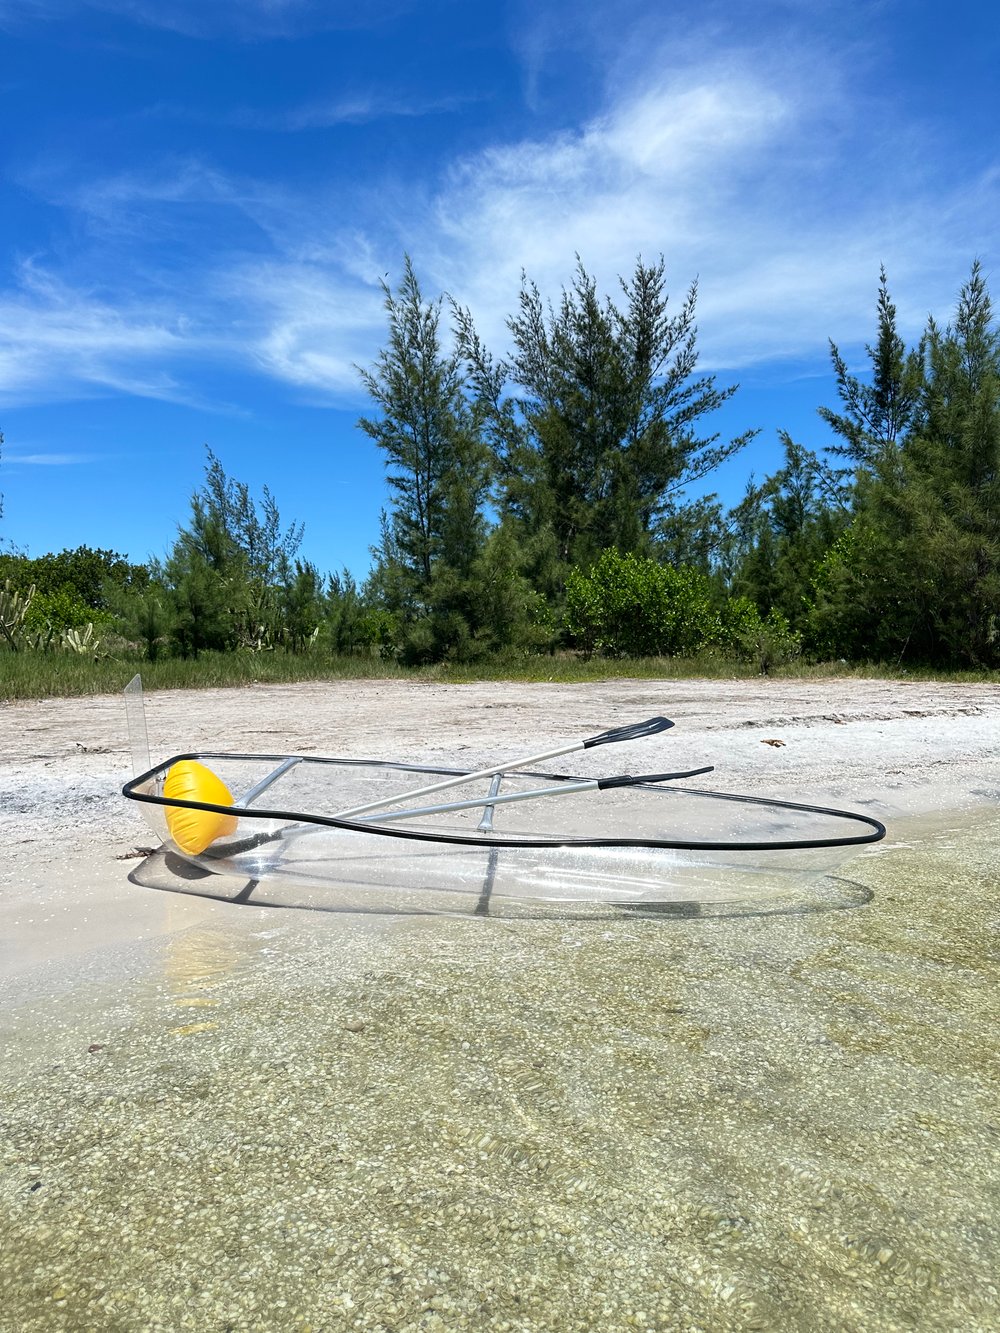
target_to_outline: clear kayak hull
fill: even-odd
[[[703,914],[706,907],[750,899],[766,905],[827,879],[865,844],[884,837],[884,826],[868,815],[759,797],[739,796],[665,781],[619,780],[608,788],[572,775],[520,771],[467,778],[458,770],[370,760],[208,753],[175,756],[126,784],[124,794],[138,802],[165,846],[159,870],[193,886],[211,875],[227,881],[237,895],[241,884],[260,886],[253,900],[306,906],[307,888],[332,893],[345,910],[493,911],[505,904],[603,905],[626,912]],[[169,785],[184,763],[204,767],[219,783],[208,800],[181,800]],[[215,820],[205,847],[178,834],[177,812]],[[447,782],[448,794],[408,803],[399,794]]]

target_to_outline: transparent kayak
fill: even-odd
[[[301,888],[330,889],[343,909],[495,911],[503,903],[607,904],[638,911],[751,897],[763,901],[829,875],[860,847],[883,838],[885,827],[869,815],[754,796],[742,796],[685,785],[691,774],[595,779],[531,770],[480,773],[380,760],[205,752],[175,755],[126,783],[123,794],[137,802],[169,852],[168,861],[189,865],[197,880],[210,875],[265,889],[253,899],[302,906]]]

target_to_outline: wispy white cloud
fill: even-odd
[[[109,219],[138,205],[169,205],[191,202],[226,204],[243,201],[245,196],[234,179],[198,157],[188,157],[159,162],[155,168],[122,172],[89,180],[81,184],[71,195],[71,201],[82,210]]]
[[[256,263],[234,268],[220,281],[220,295],[239,299],[247,319],[246,352],[263,372],[296,386],[328,397],[355,399],[359,393],[359,376],[355,365],[366,362],[378,344],[382,326],[382,293],[373,282],[365,284],[346,275],[333,275],[313,265],[290,262],[277,262],[264,265]]]
[[[871,337],[879,264],[889,266],[904,332],[916,339],[930,309],[948,310],[961,274],[955,272],[989,241],[984,222],[1000,195],[997,178],[986,173],[972,191],[964,181],[949,194],[915,170],[903,139],[894,141],[896,171],[886,171],[885,153],[857,144],[872,107],[852,91],[845,72],[832,67],[814,91],[817,52],[800,50],[794,60],[747,60],[726,52],[676,78],[662,77],[659,60],[574,131],[497,144],[456,163],[433,188],[382,193],[379,225],[312,230],[317,271],[326,274],[332,296],[317,309],[318,287],[279,265],[255,269],[257,307],[277,315],[262,365],[297,384],[351,385],[345,364],[366,358],[356,349],[380,333],[373,281],[383,274],[393,281],[405,249],[412,255],[429,296],[447,290],[470,307],[487,340],[502,350],[523,270],[554,300],[571,277],[575,252],[610,293],[642,254],[648,260],[663,252],[676,301],[693,278],[700,279],[699,320],[703,366],[736,369],[780,358],[826,360],[829,336],[849,347]],[[357,319],[358,292],[365,293],[363,319]]]
[[[6,465],[15,466],[73,466],[100,461],[103,456],[96,454],[74,453],[41,453],[27,454],[9,450],[4,450],[3,460]]]
[[[30,24],[58,17],[65,12],[65,0],[0,0],[0,30],[14,31]]]
[[[429,115],[452,113],[467,105],[470,99],[465,97],[449,97],[435,98],[407,97],[375,90],[317,100],[282,110],[243,109],[232,112],[226,118],[229,123],[243,127],[288,132],[331,128],[342,125],[367,123],[392,118],[417,118]]]
[[[189,392],[166,367],[178,358],[206,351],[210,341],[182,325],[174,311],[151,312],[148,307],[101,299],[92,292],[72,288],[32,263],[22,263],[19,272],[20,282],[16,291],[0,294],[0,398],[21,402],[41,393],[46,397],[73,397],[92,389],[115,390],[140,396],[186,401]]]
[[[385,334],[379,278],[395,281],[404,249],[411,254],[428,296],[446,290],[470,308],[487,341],[502,351],[505,318],[515,307],[522,268],[554,299],[572,276],[574,251],[609,293],[636,261],[664,253],[676,302],[697,275],[702,365],[733,370],[781,357],[825,361],[828,336],[847,347],[871,337],[879,263],[886,263],[905,334],[916,338],[929,310],[946,317],[965,268],[977,254],[996,263],[991,220],[1000,201],[1000,169],[987,160],[966,179],[956,170],[945,181],[922,161],[919,146],[828,52],[802,41],[793,51],[719,48],[698,60],[688,45],[678,74],[662,48],[617,55],[618,74],[600,108],[571,129],[499,141],[454,163],[437,177],[320,184],[310,191],[227,173],[203,158],[179,159],[73,186],[50,181],[49,196],[85,214],[94,233],[133,243],[144,292],[129,288],[126,267],[113,289],[60,282],[26,265],[14,290],[0,297],[0,393],[81,391],[86,385],[183,400],[196,358],[255,370],[324,400],[358,396],[356,363],[368,364]],[[171,251],[147,244],[164,227],[184,237],[191,206],[204,210],[206,243],[184,271],[183,300],[172,280]],[[237,244],[220,219],[228,209],[259,231],[259,245]],[[333,104],[298,115],[338,114]]]
[[[147,241],[155,233],[190,226],[190,214],[184,215],[184,209],[234,210],[265,230],[267,221],[277,212],[283,212],[282,191],[276,186],[224,172],[199,156],[189,155],[165,158],[146,168],[67,181],[72,165],[51,161],[26,178],[26,182],[53,202],[71,206],[98,224],[102,232],[140,233]]]
[[[607,289],[632,269],[637,255],[666,254],[675,285],[682,286],[710,266],[726,264],[728,278],[746,262],[748,249],[769,248],[750,216],[755,204],[745,192],[769,158],[787,152],[797,133],[798,112],[793,100],[778,87],[745,70],[712,64],[673,82],[649,77],[575,132],[499,146],[455,166],[434,203],[433,217],[422,238],[440,283],[461,295],[495,332],[514,301],[522,268],[553,296],[570,276],[575,251]],[[766,228],[776,224],[767,209]]]
[[[342,90],[304,102],[283,107],[268,107],[240,105],[224,109],[165,101],[155,102],[143,108],[139,115],[148,120],[160,119],[279,133],[292,133],[350,125],[362,125],[390,119],[415,119],[428,116],[455,114],[479,99],[471,95],[429,96],[414,94],[406,95],[397,89],[359,88],[349,92]]]
[[[213,0],[208,5],[200,0],[0,0],[0,27],[14,27],[41,20],[62,19],[91,10],[103,11],[142,25],[197,39],[229,37],[242,41],[294,37],[313,32],[377,28],[414,6],[415,0],[368,0],[363,6],[343,0]]]
[[[934,308],[951,301],[961,274],[955,270],[992,242],[990,224],[1000,193],[993,175],[946,186],[920,168],[917,146],[882,122],[886,109],[852,88],[848,72],[814,49],[799,48],[794,55],[747,58],[724,52],[676,77],[662,75],[663,61],[653,60],[598,114],[574,132],[501,145],[459,163],[444,182],[422,227],[397,223],[415,255],[423,257],[437,282],[460,296],[496,341],[503,338],[503,316],[513,308],[522,268],[553,298],[571,277],[574,251],[607,290],[643,256],[665,255],[674,292],[699,276],[702,363],[735,368],[777,357],[824,354],[828,335],[848,343],[871,336],[879,264],[885,261],[896,289],[912,289]],[[928,312],[922,307],[907,331],[916,335]],[[904,298],[900,316],[914,313]]]

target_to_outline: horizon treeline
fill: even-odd
[[[834,343],[829,344],[839,408],[818,407],[836,442],[817,453],[781,431],[784,464],[728,509],[713,494],[690,496],[758,433],[724,440],[707,428],[713,412],[738,391],[697,370],[696,283],[672,306],[662,257],[620,280],[616,298],[602,297],[579,258],[571,284],[552,303],[525,275],[502,359],[484,345],[469,311],[448,297],[427,300],[408,256],[398,286],[383,285],[387,338],[373,365],[359,372],[372,406],[357,424],[384,454],[389,492],[370,574],[360,587],[348,572],[325,574],[300,557],[302,525],[284,525],[268,487],[258,499],[209,450],[205,476],[168,557],[141,564],[89,547],[35,558],[0,552],[0,651],[72,651],[148,658],[235,650],[375,654],[413,665],[565,650],[619,656],[670,656],[708,651],[769,667],[793,658],[982,669],[1000,667],[1000,340],[984,275],[977,261],[959,293],[953,321],[942,329],[932,319],[913,348],[900,338],[885,269],[880,272],[866,373],[854,376]]]

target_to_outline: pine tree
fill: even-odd
[[[443,350],[439,330],[442,301],[428,302],[424,300],[410,257],[405,257],[403,279],[396,294],[383,282],[390,337],[372,370],[361,370],[362,381],[381,414],[378,418],[360,418],[358,425],[384,451],[393,506],[390,522],[394,558],[402,560],[419,588],[427,589],[437,560],[466,566],[479,546],[484,523],[480,511],[487,481],[484,452],[478,445],[472,417],[464,396],[460,356]]]
[[[246,484],[229,478],[212,450],[207,450],[206,481],[192,497],[189,525],[181,529],[170,556],[162,567],[154,567],[155,576],[167,587],[173,615],[172,638],[184,656],[208,649],[273,647],[282,640],[281,585],[290,575],[292,562],[302,540],[303,527],[293,523],[283,532],[276,502],[265,485],[261,502],[253,499]]]
[[[858,477],[851,525],[830,551],[817,577],[814,624],[818,638],[843,655],[888,660],[914,660],[949,666],[1000,666],[1000,342],[983,273],[977,262],[960,293],[954,326],[942,330],[931,320],[926,333],[926,368],[919,402],[912,410],[909,431]]]
[[[979,666],[1000,662],[1000,332],[994,324],[992,302],[978,261],[960,294],[954,327],[941,331],[931,322],[928,332],[928,379],[922,407],[922,423],[908,450],[910,469],[924,480],[925,502],[936,514],[934,554],[940,601],[934,618],[936,631],[948,656]]]
[[[596,282],[579,261],[572,286],[563,292],[558,308],[546,307],[537,286],[523,277],[518,314],[507,321],[514,347],[508,360],[495,361],[483,346],[468,311],[455,308],[459,336],[498,463],[501,512],[515,520],[528,542],[545,551],[550,533],[556,561],[549,575],[558,584],[569,566],[589,563],[602,549],[641,550],[649,547],[657,521],[683,489],[706,475],[750,441],[752,430],[727,443],[697,434],[700,419],[727,401],[737,386],[719,391],[712,376],[695,377],[697,361],[695,314],[697,290],[693,283],[677,314],[669,314],[663,258],[649,266],[639,260],[630,281],[619,280],[625,299],[623,307],[598,297]],[[549,595],[557,588],[540,584]]]
[[[266,484],[263,488],[261,501],[254,501],[247,484],[228,477],[220,461],[211,449],[207,449],[206,480],[197,502],[219,525],[231,543],[235,554],[244,563],[248,580],[265,587],[273,587],[289,567],[301,545],[305,525],[292,523],[283,533],[277,504]]]
[[[779,611],[796,630],[803,625],[811,597],[812,577],[816,567],[848,521],[847,496],[834,471],[814,452],[793,440],[786,431],[778,432],[784,452],[784,466],[755,490],[744,504],[747,509],[744,554],[733,582],[733,593],[750,598],[762,612]]]
[[[864,378],[850,374],[835,342],[830,347],[842,412],[821,406],[819,413],[842,442],[827,446],[828,453],[846,460],[848,465],[833,478],[847,488],[847,520],[809,571],[808,639],[818,653],[864,659],[893,660],[913,644],[915,627],[923,622],[924,593],[913,579],[906,588],[909,572],[898,569],[899,531],[913,528],[918,516],[907,517],[917,492],[905,477],[905,447],[921,415],[925,384],[925,339],[909,352],[897,329],[896,310],[889,293],[885,266],[881,269],[876,303],[877,335],[874,345],[865,345],[871,369]]]
[[[850,374],[836,344],[831,339],[830,348],[843,411],[839,413],[822,406],[818,412],[844,443],[829,447],[829,452],[847,458],[853,469],[862,468],[872,469],[896,451],[913,423],[920,405],[923,386],[924,344],[908,352],[896,326],[896,309],[890,298],[884,265],[881,270],[877,300],[878,336],[874,346],[865,345],[872,366],[870,382]]]
[[[237,640],[232,611],[233,595],[232,585],[237,562],[234,545],[217,515],[213,514],[196,494],[192,499],[192,512],[188,527],[181,529],[170,555],[162,566],[154,566],[154,575],[169,591],[170,638],[183,657],[197,656],[203,650],[223,651],[235,647]]]
[[[440,330],[442,299],[430,303],[424,298],[409,256],[396,294],[383,282],[389,337],[372,370],[360,370],[362,380],[380,415],[360,418],[358,425],[384,451],[393,506],[383,518],[382,541],[374,551],[377,566],[369,589],[400,621],[414,661],[440,656],[473,633],[468,579],[487,535],[482,508],[488,489],[488,452],[481,441],[475,417],[466,397],[460,353],[443,348]]]

